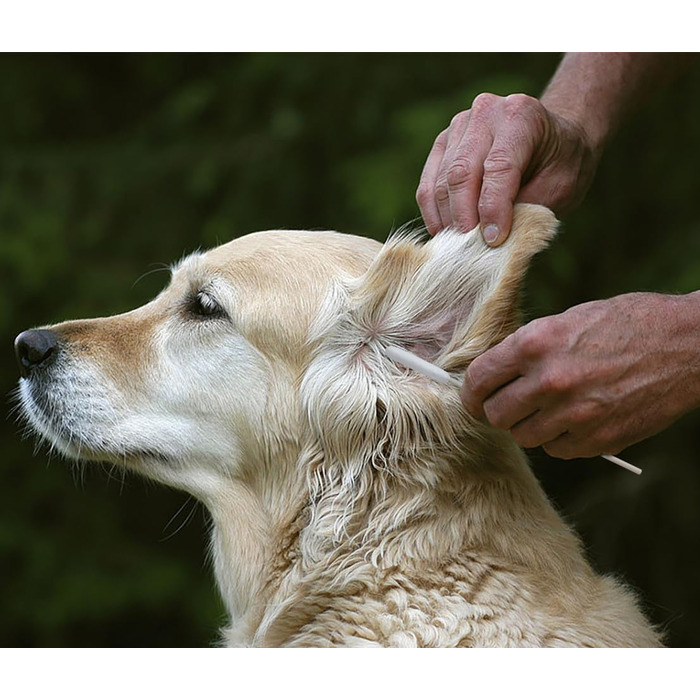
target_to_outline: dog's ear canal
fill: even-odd
[[[490,248],[484,243],[478,228],[468,233],[443,231],[422,246],[412,237],[398,236],[389,240],[364,276],[360,279],[353,295],[356,322],[371,340],[400,346],[451,371],[462,370],[477,356],[503,339],[517,327],[519,319],[518,296],[521,284],[531,258],[551,241],[556,232],[557,222],[552,212],[541,206],[521,204],[515,207],[512,230],[507,241],[497,248]]]

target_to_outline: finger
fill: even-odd
[[[483,164],[493,144],[492,128],[482,120],[471,119],[460,141],[454,150],[446,176],[449,195],[450,214],[453,225],[462,230],[469,231],[475,228],[479,222],[478,203],[484,171]]]
[[[545,409],[537,411],[533,413],[510,428],[510,431],[516,443],[525,448],[534,448],[554,441],[564,434],[566,430],[562,422]]]
[[[438,171],[435,188],[435,198],[443,229],[453,223],[450,205],[450,189],[448,181],[448,175],[456,154],[457,149],[467,128],[469,121],[469,112],[465,111],[454,116],[448,130],[446,147]]]
[[[569,459],[598,456],[596,450],[586,449],[583,443],[573,435],[567,432],[561,435],[555,439],[545,443],[542,446],[546,453],[553,457],[561,459]]]
[[[437,206],[435,189],[440,166],[444,155],[447,143],[447,129],[438,135],[425,163],[420,179],[416,197],[424,222],[430,234],[434,235],[443,228],[439,210]]]
[[[512,224],[514,203],[519,191],[526,157],[522,150],[518,152],[518,146],[509,142],[509,136],[497,136],[491,149],[485,159],[483,167],[483,178],[477,206],[484,240],[488,245],[495,246],[501,245],[508,237]]]
[[[483,404],[486,398],[492,394],[498,389],[519,377],[521,373],[519,358],[514,351],[514,343],[512,334],[503,341],[478,357],[471,363],[466,373],[465,378],[461,391],[461,400],[467,410],[478,418],[483,416]]]
[[[583,427],[574,425],[569,428],[564,435],[543,444],[543,448],[551,456],[564,459],[581,458],[588,458],[608,454],[615,455],[638,440],[637,436],[631,437],[622,432],[620,424],[605,423],[596,427]]]
[[[483,403],[483,411],[490,424],[501,429],[509,430],[518,424],[526,421],[544,407],[540,403],[541,395],[537,393],[537,387],[528,376],[517,378],[501,387],[485,399]]]
[[[529,165],[535,151],[535,147],[543,132],[541,113],[542,109],[537,101],[524,95],[510,95],[504,102],[503,115],[501,126],[494,139],[493,145],[484,162],[484,176],[478,204],[479,216],[485,240],[489,245],[498,246],[508,237],[512,223],[513,206],[521,186],[523,175]]]

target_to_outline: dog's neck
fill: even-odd
[[[400,565],[405,570],[452,560],[467,551],[532,568],[570,567],[575,556],[555,563],[556,552],[573,552],[576,547],[541,491],[522,454],[506,436],[498,436],[500,460],[498,465],[484,465],[483,454],[453,454],[449,464],[434,464],[434,473],[440,477],[430,486],[386,480],[376,489],[377,473],[366,481],[374,485],[369,491],[362,488],[360,472],[353,483],[343,481],[343,474],[328,468],[319,452],[288,449],[273,469],[278,478],[275,489],[263,479],[234,482],[208,504],[214,523],[212,550],[217,582],[233,623],[225,635],[228,645],[282,645],[287,635],[296,632],[308,620],[296,618],[296,613],[320,586],[335,587],[340,579],[345,586]],[[424,532],[441,532],[442,538],[422,537]]]
[[[283,570],[289,567],[288,558],[298,536],[299,525],[295,523],[297,515],[308,501],[304,486],[304,475],[298,468],[299,443],[295,437],[285,441],[279,441],[274,450],[268,450],[264,457],[257,451],[248,455],[248,467],[236,470],[239,475],[202,498],[212,517],[211,553],[217,585],[232,622],[231,631],[227,632],[227,643],[238,646],[249,645]]]

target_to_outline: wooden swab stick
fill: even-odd
[[[457,388],[461,388],[462,382],[451,376],[448,372],[404,349],[394,346],[386,346],[384,349],[384,354],[395,362],[415,371],[440,383],[453,386]],[[613,455],[607,454],[602,454],[601,457],[638,475],[642,473],[641,469]]]

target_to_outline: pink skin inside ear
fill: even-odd
[[[460,321],[468,316],[470,308],[461,308],[458,313],[456,310],[445,311],[436,316],[420,319],[416,323],[407,333],[401,344],[408,350],[414,353],[419,357],[428,361],[434,361],[452,338],[456,327]],[[416,335],[411,335],[414,330]]]

